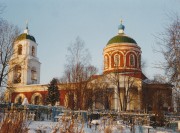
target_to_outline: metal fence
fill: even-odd
[[[13,104],[7,103],[1,103],[0,106],[0,112],[1,114],[5,114],[13,111],[22,112],[22,111],[26,113],[28,119],[31,120],[35,120],[40,121],[49,120],[53,121],[55,116],[56,116],[61,113],[62,113],[65,108],[62,106],[53,106],[37,105],[30,105],[32,104],[26,105]]]

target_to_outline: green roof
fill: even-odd
[[[28,39],[32,41],[36,42],[35,38],[33,36],[26,34],[28,33],[24,33],[20,35],[19,35],[16,40],[18,41],[26,39]]]
[[[112,38],[108,41],[107,45],[115,43],[132,43],[137,44],[135,40],[129,37],[124,35],[125,34],[120,34]]]

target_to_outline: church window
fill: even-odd
[[[120,57],[117,53],[115,56],[114,54],[114,66],[119,66],[120,62]]]
[[[15,65],[14,76],[14,83],[20,83],[21,81],[21,66],[17,65],[16,67]]]
[[[22,104],[22,97],[20,96],[17,101],[18,104]]]
[[[37,73],[35,68],[33,67],[31,70],[31,80],[33,81],[37,81]]]
[[[139,63],[138,61],[139,64],[139,68],[141,68],[141,56],[139,54]]]
[[[34,93],[31,98],[31,103],[37,105],[41,105],[43,101],[42,100],[42,95],[39,93]]]
[[[104,61],[105,68],[108,68],[108,58],[109,57],[105,56],[105,63]]]
[[[34,100],[34,104],[37,105],[41,104],[40,103],[40,97],[39,96],[35,96]]]
[[[130,57],[130,65],[133,66],[135,65],[135,58],[133,54],[131,54]]]
[[[18,48],[18,55],[22,55],[22,45],[19,45]]]
[[[32,56],[35,56],[35,48],[36,47],[32,46]]]

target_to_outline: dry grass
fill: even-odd
[[[28,133],[28,127],[26,119],[26,114],[25,112],[21,112],[13,111],[15,112],[10,111],[10,112],[4,114],[3,118],[1,118],[0,127],[0,133]],[[84,133],[83,126],[84,128],[84,123],[72,117],[70,119],[65,116],[63,116],[55,126],[53,126],[51,133]],[[36,133],[43,133],[44,131],[43,129],[40,129],[36,130]]]
[[[2,119],[2,121],[0,123],[0,133],[27,133],[28,131],[28,129],[26,125],[24,120],[25,118],[25,113],[21,112],[8,112],[10,113],[6,113]]]
[[[5,114],[2,119],[0,123],[0,133],[28,133],[28,127],[26,117],[26,113],[24,112],[14,112],[16,111],[12,112],[12,111],[10,112]],[[84,122],[81,120],[83,119],[75,118],[72,116],[65,116],[65,115],[61,117],[56,125],[53,124],[51,128],[51,133],[85,133],[84,130]],[[46,128],[49,128],[47,127],[40,127],[40,128],[36,130],[36,133],[47,133]],[[109,126],[104,129],[102,129],[102,131],[104,130],[104,133],[112,133],[112,128]]]
[[[111,127],[106,127],[104,131],[104,133],[112,133],[112,131]]]
[[[51,133],[84,133],[83,126],[84,128],[84,126],[83,122],[79,121],[76,119],[75,120],[72,116],[70,119],[65,116],[64,116],[60,119],[59,120],[59,121],[57,125],[53,128],[53,132]],[[79,125],[81,125],[80,129],[79,126]]]

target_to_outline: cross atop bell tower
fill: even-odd
[[[28,21],[26,21],[26,30],[25,28],[24,33],[26,33],[28,36],[29,32],[28,25]]]

